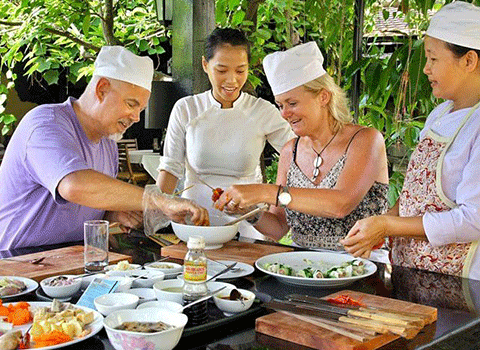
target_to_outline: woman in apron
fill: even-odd
[[[373,217],[358,221],[342,242],[347,251],[357,256],[368,256],[373,247],[388,236],[391,247],[391,264],[480,280],[480,255],[477,248],[480,237],[480,38],[480,8],[468,3],[457,1],[445,6],[433,16],[425,38],[426,64],[423,71],[428,77],[435,97],[447,100],[431,112],[420,135],[420,140],[409,162],[403,188],[397,204],[385,215]]]
[[[184,179],[184,188],[192,187],[184,192],[182,196],[193,200],[208,210],[211,216],[225,215],[213,207],[212,191],[206,184],[216,188],[225,188],[235,183],[257,183],[262,181],[260,158],[267,140],[278,152],[294,135],[288,124],[281,117],[274,105],[267,101],[242,92],[248,76],[250,54],[248,41],[240,30],[229,28],[217,28],[206,39],[205,54],[202,58],[203,69],[207,73],[212,89],[202,93],[180,99],[174,106],[170,117],[166,135],[163,155],[160,161],[157,183],[163,192],[173,193],[179,179]],[[253,227],[242,221],[239,230],[243,237],[264,238]],[[210,221],[215,225],[215,220]]]

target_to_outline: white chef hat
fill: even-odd
[[[152,80],[154,71],[153,62],[149,57],[136,55],[122,46],[103,46],[100,51],[95,62],[95,66],[94,75],[115,79],[131,83],[151,91]]]
[[[319,48],[314,41],[296,46],[287,50],[273,53],[266,56],[263,61],[263,65],[266,76],[274,95],[278,95],[291,90],[323,75],[326,73],[322,65],[324,60]]]
[[[461,1],[456,1],[442,7],[432,18],[426,33],[428,36],[461,46],[468,48],[480,50],[480,8],[472,4]]]

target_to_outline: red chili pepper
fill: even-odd
[[[339,304],[347,305],[358,306],[364,307],[365,305],[358,301],[357,301],[350,297],[346,295],[339,295],[338,297],[332,298],[327,299],[327,301],[332,303]]]
[[[216,202],[220,197],[224,191],[220,188],[217,188],[213,190],[212,199],[213,202]]]
[[[373,250],[381,248],[385,242],[383,239],[379,242],[379,243],[372,247]]]

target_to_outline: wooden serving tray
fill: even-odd
[[[233,240],[224,244],[221,248],[213,250],[205,250],[205,253],[208,258],[216,260],[233,260],[245,263],[254,266],[255,261],[261,257],[271,254],[293,251],[295,249],[285,246],[266,244],[245,242]],[[183,260],[187,251],[186,243],[182,242],[178,244],[167,246],[161,248],[161,255]]]
[[[378,335],[367,341],[362,342],[336,333],[326,329],[298,319],[292,316],[279,312],[275,312],[256,319],[256,324],[255,328],[256,332],[287,341],[316,349],[341,350],[372,350],[377,349],[395,340],[400,338],[400,336],[390,333]],[[437,309],[433,307],[408,302],[354,291],[345,290],[330,295],[324,298],[333,298],[339,295],[347,295],[356,300],[360,301],[367,306],[388,309],[392,311],[409,312],[424,315],[430,324],[437,320]],[[423,332],[416,336],[421,337]]]
[[[80,274],[84,273],[84,245],[78,245],[19,256],[13,257],[12,259],[23,261],[4,260],[0,260],[0,275],[7,276],[19,276],[33,279],[38,282],[45,278],[62,274]],[[114,264],[125,259],[132,263],[132,256],[109,252],[109,264]],[[35,265],[27,262],[31,259],[45,257],[41,264]]]

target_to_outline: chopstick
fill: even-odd
[[[365,336],[351,332],[345,329],[331,325],[314,318],[306,316],[299,315],[291,312],[282,311],[280,312],[289,315],[298,319],[309,323],[323,328],[334,332],[347,337],[363,342],[366,340],[370,339],[370,337]]]
[[[265,204],[265,202],[262,206],[255,208],[257,209],[252,210],[241,216],[223,225],[226,226],[233,225],[254,215],[261,211],[265,211],[268,207],[268,204]]]
[[[197,180],[208,187],[213,191],[216,189],[214,188],[210,185],[201,179],[197,176]]]
[[[185,191],[186,191],[195,186],[195,184],[193,184],[181,190],[177,191],[172,194],[172,196],[177,196],[184,192]]]

